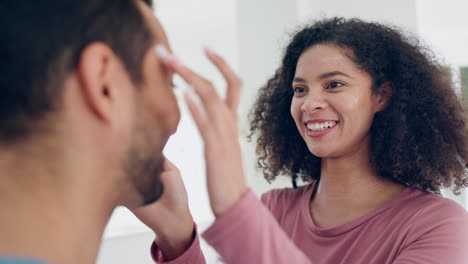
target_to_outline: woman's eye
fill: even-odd
[[[331,82],[327,85],[326,89],[331,89],[340,87],[344,85],[344,84],[339,82],[333,81],[335,82]]]
[[[293,87],[294,94],[295,93],[301,93],[305,92],[305,89],[301,87]]]

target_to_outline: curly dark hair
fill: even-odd
[[[433,53],[422,45],[418,39],[406,34],[396,27],[355,19],[331,18],[318,21],[301,29],[295,33],[286,49],[280,66],[264,87],[260,89],[255,105],[250,114],[251,124],[249,139],[257,135],[258,167],[263,170],[264,177],[270,182],[280,175],[290,175],[294,183],[299,176],[305,183],[320,179],[321,158],[314,156],[308,149],[298,130],[290,113],[290,107],[293,94],[291,87],[298,59],[302,53],[312,46],[319,44],[331,44],[345,49],[351,52],[350,58],[362,70],[370,74],[373,81],[372,90],[377,93],[382,84],[390,81],[393,85],[393,94],[387,108],[376,114],[370,129],[371,140],[370,147],[371,154],[370,161],[380,176],[433,193],[439,193],[442,187],[454,187],[454,193],[459,194],[461,188],[468,186],[468,179],[466,171],[468,158],[468,137],[465,113],[459,98],[456,96],[454,86],[446,67],[436,59]]]

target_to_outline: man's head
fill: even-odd
[[[52,0],[41,1],[27,0],[21,1],[8,0],[0,2],[0,34],[2,38],[0,45],[0,145],[14,149],[17,145],[32,144],[45,137],[55,139],[67,138],[69,145],[81,150],[75,156],[93,156],[100,163],[109,167],[107,173],[95,181],[119,183],[119,202],[124,205],[133,206],[154,201],[162,192],[159,176],[163,161],[162,150],[169,136],[175,131],[179,118],[179,112],[175,98],[170,86],[171,73],[161,65],[153,50],[156,44],[168,45],[166,37],[159,23],[152,14],[149,2],[141,0],[86,0],[74,1]]]

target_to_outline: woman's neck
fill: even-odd
[[[310,206],[313,217],[316,224],[322,227],[328,226],[328,227],[344,223],[354,219],[369,212],[395,197],[406,187],[388,179],[379,176],[370,162],[368,151],[362,151],[354,154],[339,158],[324,158],[322,161],[320,181],[318,185],[314,196],[311,201]]]

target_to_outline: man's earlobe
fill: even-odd
[[[110,80],[112,64],[115,56],[110,48],[106,45],[102,43],[92,43],[85,48],[81,54],[77,70],[77,74],[80,82],[80,89],[87,106],[97,117],[103,121],[108,121],[111,119],[112,95],[110,84]]]

